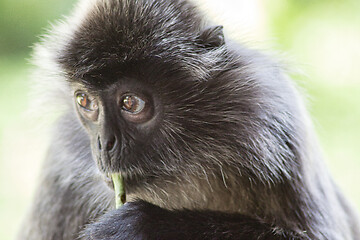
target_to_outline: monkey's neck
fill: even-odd
[[[130,190],[127,194],[128,201],[131,201],[135,199],[141,199],[167,209],[196,209],[211,210],[227,212],[246,212],[250,207],[249,197],[246,188],[242,188],[238,181],[229,177],[225,181],[214,176],[206,176],[206,178],[192,177],[187,176],[186,178],[180,179],[172,179],[157,181],[156,180],[142,185]]]
[[[226,177],[216,176],[207,176],[207,178],[191,177],[187,177],[183,179],[173,179],[157,181],[142,185],[128,192],[127,198],[129,202],[135,199],[141,199],[167,209],[184,209],[209,210],[233,213],[239,213],[250,216],[260,217],[272,224],[275,223],[279,226],[295,229],[308,229],[307,224],[303,219],[307,219],[306,212],[303,212],[303,204],[308,204],[307,200],[297,193],[293,192],[295,188],[288,182],[271,185],[257,182],[245,176],[233,175],[227,174]],[[315,208],[311,211],[318,211]]]

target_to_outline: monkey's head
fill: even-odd
[[[277,72],[276,68],[258,71],[251,64],[256,54],[244,52],[248,56],[238,56],[225,42],[221,27],[207,27],[192,5],[185,1],[147,0],[98,0],[88,11],[85,17],[77,21],[63,43],[57,59],[72,87],[74,94],[74,100],[79,117],[90,137],[93,156],[102,172],[106,174],[113,172],[121,172],[126,176],[148,176],[194,174],[218,170],[224,167],[232,168],[245,174],[263,176],[268,175],[280,177],[292,167],[294,141],[293,122],[290,117],[286,96],[277,94],[273,89],[280,87],[287,89],[287,84],[274,82],[271,75],[267,76],[269,83],[262,80],[270,72]],[[262,85],[270,87],[264,92]],[[274,92],[274,97],[268,97]]]

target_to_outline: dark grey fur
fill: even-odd
[[[94,0],[81,3],[75,14],[64,23],[59,23],[45,40],[36,47],[34,59],[38,66],[41,88],[46,85],[52,101],[57,98],[66,109],[57,124],[37,194],[31,212],[20,233],[20,240],[67,240],[79,238],[92,239],[327,239],[335,240],[360,239],[360,225],[354,212],[337,188],[323,164],[308,118],[297,92],[280,67],[265,56],[224,39],[221,27],[209,27],[190,2],[181,0]],[[116,150],[107,157],[100,157],[98,147],[98,132],[82,126],[74,107],[73,91],[80,88],[91,92],[100,98],[106,121],[100,123],[102,130],[115,135],[119,141]],[[155,117],[145,124],[131,124],[123,120],[114,103],[115,92],[122,88],[139,89],[150,94],[154,104]],[[106,185],[108,173],[119,171],[125,176],[128,203],[119,210],[114,210],[114,191]]]

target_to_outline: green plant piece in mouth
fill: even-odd
[[[116,207],[117,209],[121,207],[126,201],[126,197],[125,190],[124,182],[123,178],[120,173],[113,173],[115,174],[111,174],[111,177],[114,185],[115,195],[115,199]]]

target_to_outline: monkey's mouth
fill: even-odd
[[[103,180],[110,189],[114,190],[114,184],[112,180],[111,175],[112,174],[108,173],[106,174],[102,174],[102,176]]]
[[[115,198],[116,208],[118,208],[122,206],[122,205],[126,203],[126,195],[124,179],[121,173],[109,173],[105,175],[104,176],[104,180],[107,185],[113,190],[115,194]]]

